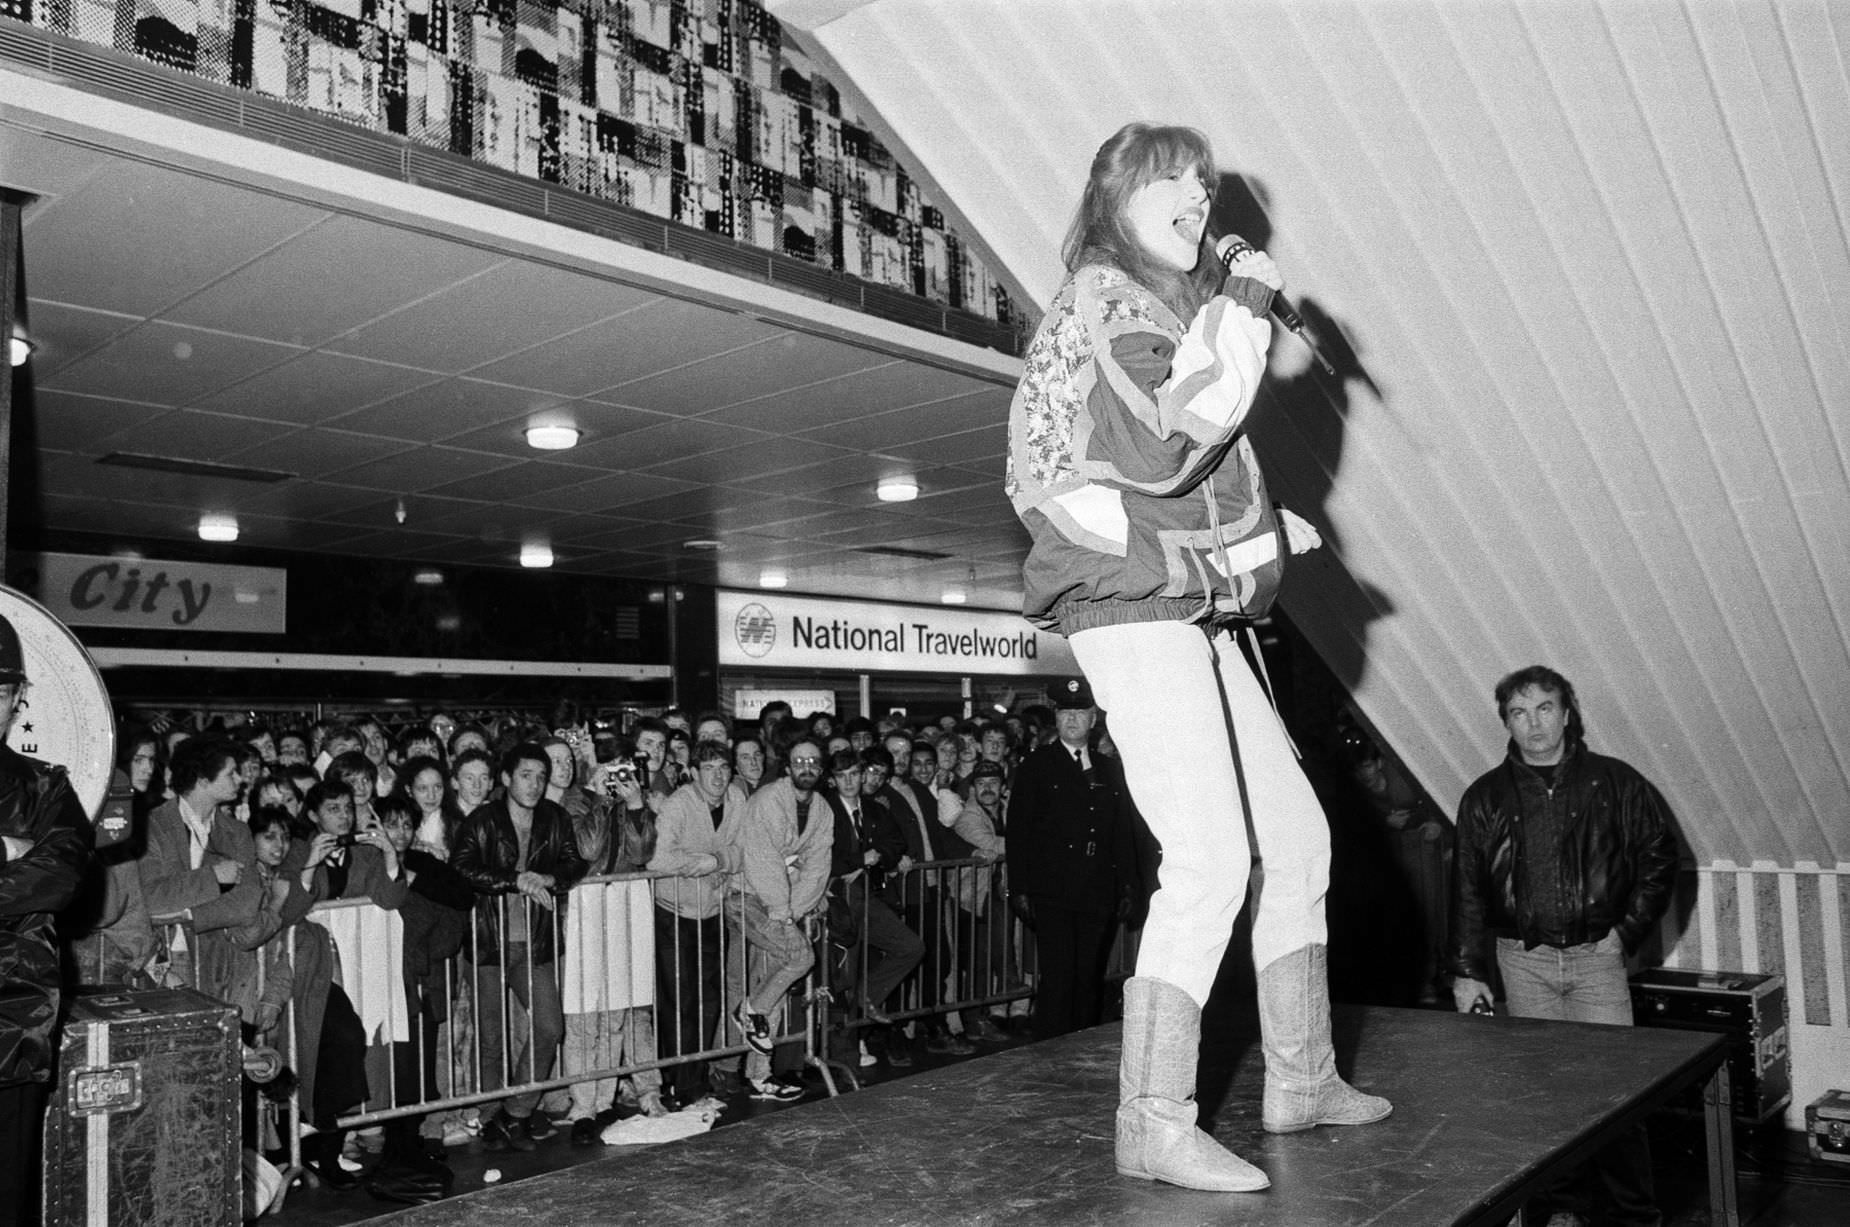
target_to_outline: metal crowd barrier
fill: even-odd
[[[432,1113],[456,1113],[505,1099],[738,1057],[748,1051],[731,1014],[755,975],[739,922],[740,874],[690,878],[654,872],[586,878],[547,909],[518,894],[488,899],[501,952],[484,952],[472,908],[461,949],[418,984],[407,979],[405,914],[359,899],[318,904],[307,919],[327,934],[333,972],[362,1024],[370,1097],[334,1123],[349,1130]],[[970,859],[917,864],[864,890],[831,882],[832,905],[808,925],[817,962],[773,1019],[777,1044],[800,1043],[805,1064],[819,1072],[830,1095],[838,1093],[838,1078],[858,1088],[852,1057],[830,1052],[830,1034],[847,1038],[880,1021],[904,1022],[1023,1000],[1032,992],[1032,935],[1008,909],[1004,866]],[[870,910],[886,906],[924,945],[923,955],[874,1018],[862,995],[875,957],[866,939]],[[629,1041],[620,1059],[581,1064],[563,1033],[575,1019],[599,1016]],[[510,975],[504,956],[510,924],[532,937],[546,931],[554,956],[544,964],[521,959]],[[299,980],[272,1040],[292,1068],[298,1068],[297,1001],[314,987]],[[556,1001],[563,1028],[546,1053],[535,1052],[532,1004]],[[299,1125],[309,1106],[292,1100],[276,1126],[299,1166]],[[201,938],[186,923],[161,926],[164,945],[198,951]],[[281,935],[290,966],[301,968],[305,930],[293,925]],[[701,920],[681,920],[675,907],[714,914]],[[672,980],[662,974],[664,960],[679,969]],[[168,982],[196,982],[190,974],[174,974]]]
[[[1033,936],[1007,906],[1006,866],[974,858],[915,863],[907,872],[870,876],[867,871],[831,883],[832,906],[826,912],[824,948],[831,956],[832,992],[843,1035],[850,1038],[866,1028],[973,1011],[1027,999],[1033,990]],[[922,948],[918,965],[900,979],[891,996],[872,1002],[865,993],[877,966],[892,955],[875,952],[876,934],[888,931],[895,920],[917,938]],[[827,1049],[817,1037],[818,1052]]]

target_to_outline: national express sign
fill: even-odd
[[[830,669],[858,672],[885,671],[952,674],[1061,675],[1079,671],[1064,637],[1035,629],[1017,614],[946,607],[900,605],[794,597],[771,593],[720,591],[717,595],[719,664],[734,667]]]

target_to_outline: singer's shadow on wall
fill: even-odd
[[[1275,498],[1312,523],[1324,537],[1324,547],[1292,559],[1280,601],[1289,614],[1294,595],[1335,611],[1348,634],[1315,636],[1320,655],[1339,683],[1352,694],[1365,672],[1368,624],[1394,610],[1388,595],[1358,580],[1341,562],[1344,546],[1328,515],[1327,504],[1341,463],[1348,416],[1360,405],[1385,403],[1381,389],[1369,372],[1349,330],[1314,299],[1292,293],[1289,268],[1285,268],[1285,297],[1295,306],[1318,349],[1336,373],[1326,374],[1304,349],[1302,342],[1286,333],[1274,341],[1272,374],[1263,384],[1250,418],[1252,437]],[[1209,224],[1212,234],[1238,234],[1255,248],[1268,250],[1274,233],[1265,186],[1247,175],[1223,173]]]

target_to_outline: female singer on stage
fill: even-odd
[[[1243,425],[1265,367],[1271,326],[1265,318],[1281,277],[1269,256],[1248,250],[1223,269],[1205,232],[1217,175],[1206,139],[1194,129],[1130,123],[1098,150],[1062,255],[1070,274],[1034,335],[1011,409],[1008,492],[1033,541],[1024,569],[1026,617],[1067,637],[1118,742],[1130,793],[1164,851],[1134,976],[1126,982],[1116,1157],[1120,1173],[1201,1189],[1242,1192],[1267,1187],[1268,1177],[1199,1130],[1194,1100],[1201,1014],[1247,889],[1255,848],[1263,863],[1252,926],[1266,1072],[1262,1124],[1271,1132],[1381,1120],[1392,1105],[1351,1088],[1337,1076],[1330,1042],[1324,904],[1329,868],[1328,825],[1276,714],[1232,638],[1232,626],[1267,611],[1280,579],[1283,539],[1295,553],[1321,544],[1311,526],[1273,507]]]

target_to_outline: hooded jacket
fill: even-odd
[[[1159,298],[1115,268],[1086,264],[1058,292],[1031,343],[1011,409],[1007,491],[1033,542],[1024,569],[1024,615],[1035,625],[1065,634],[1097,626],[1150,621],[1194,621],[1262,615],[1275,597],[1284,553],[1279,523],[1251,446],[1241,431],[1264,370],[1271,327],[1264,317],[1271,290],[1249,278],[1235,277],[1185,325]]]

